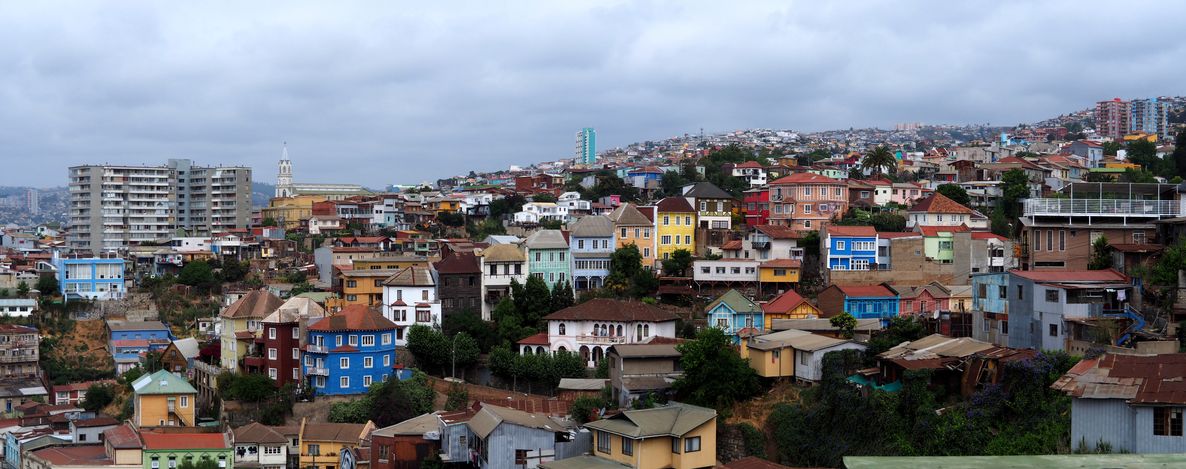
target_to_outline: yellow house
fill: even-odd
[[[791,329],[751,338],[746,345],[749,349],[749,363],[759,376],[766,378],[793,378],[797,380],[814,382],[819,380],[822,374],[822,358],[825,353],[845,349],[864,349],[863,345],[847,340],[815,334],[800,330]]]
[[[124,423],[116,427],[103,431],[103,442],[106,452],[114,466],[125,466],[142,467],[143,455],[142,451],[143,443],[136,429],[128,423]]]
[[[621,205],[611,212],[609,217],[614,224],[616,243],[616,248],[621,248],[633,244],[638,248],[644,266],[653,266],[656,254],[655,249],[655,227],[653,222],[648,218],[633,204],[628,203]]]
[[[773,330],[773,321],[785,319],[808,319],[820,317],[820,311],[816,306],[807,301],[792,289],[789,289],[762,305],[765,326],[765,330],[769,331]]]
[[[299,441],[299,467],[319,469],[337,467],[342,448],[351,449],[357,448],[363,441],[375,428],[374,423],[369,421],[364,424],[332,423],[309,423],[306,418],[302,418],[300,426]]]
[[[133,382],[134,404],[133,423],[137,428],[167,426],[196,426],[195,414],[197,390],[182,378],[165,370],[160,370],[150,375],[145,375]]]
[[[254,344],[255,335],[260,329],[260,321],[280,307],[284,301],[264,289],[251,291],[233,303],[220,313],[219,318],[221,325],[221,349],[220,364],[222,368],[234,371],[240,370],[240,359],[248,353]]]
[[[961,285],[959,286],[951,286],[947,287],[949,291],[948,298],[947,310],[955,312],[966,312],[971,311],[972,305],[971,285]]]
[[[438,197],[428,199],[425,204],[427,209],[434,213],[446,212],[450,213],[459,212],[461,200],[449,197]]]
[[[658,203],[656,209],[656,224],[657,232],[656,259],[657,263],[670,258],[675,251],[683,249],[695,254],[695,240],[696,212],[686,199],[681,197],[668,197]]]
[[[603,459],[639,469],[671,468],[675,469],[713,467],[716,463],[716,410],[674,402],[663,406],[641,410],[628,410],[608,418],[588,423],[584,426],[594,433],[593,456],[582,456],[541,464],[542,468],[553,469],[584,467],[598,467],[594,458]]]
[[[286,229],[294,229],[300,227],[303,220],[308,220],[312,215],[312,207],[314,203],[327,201],[327,197],[320,195],[300,195],[291,197],[274,198],[269,202],[269,206],[261,209],[261,218],[266,219],[270,218],[276,221],[282,227]]]
[[[775,259],[763,263],[759,265],[759,281],[764,284],[791,283],[799,283],[800,277],[801,261],[792,259]]]
[[[399,271],[395,270],[358,270],[345,270],[340,273],[344,305],[351,305],[355,304],[369,306],[381,305],[383,295],[383,281]]]

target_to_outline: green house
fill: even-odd
[[[142,461],[144,469],[165,469],[179,466],[188,461],[195,464],[204,460],[215,461],[220,469],[234,469],[234,458],[230,435],[216,432],[170,432],[142,431],[140,435],[144,445]]]

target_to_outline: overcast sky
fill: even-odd
[[[65,185],[68,165],[88,163],[159,164],[172,157],[187,157],[203,164],[252,165],[257,181],[274,182],[282,141],[287,141],[298,182],[356,182],[375,188],[570,156],[578,128],[595,126],[601,148],[689,133],[757,127],[805,130],[892,125],[896,122],[1017,124],[1083,108],[1100,99],[1182,94],[1186,46],[1180,34],[1186,3],[996,2],[736,2],[719,1],[625,2],[598,1],[474,2],[126,2],[0,2],[0,185]]]

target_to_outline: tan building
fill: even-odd
[[[644,469],[672,468],[676,469],[714,467],[716,463],[716,429],[717,412],[712,409],[674,402],[661,407],[641,410],[628,410],[609,418],[590,422],[584,426],[593,433],[593,454],[541,464],[539,467],[547,469],[570,469],[606,466],[603,461],[608,460],[631,468]]]
[[[262,208],[261,213],[262,219],[274,219],[279,226],[287,230],[298,228],[302,225],[302,221],[309,220],[312,216],[312,208],[314,203],[329,200],[323,195],[297,195],[299,196],[273,198],[270,202],[268,207]]]
[[[655,231],[654,222],[648,218],[633,204],[628,203],[619,206],[608,215],[613,222],[615,231],[615,242],[617,249],[632,244],[636,245],[642,257],[642,265],[647,266],[653,265],[655,257]]]
[[[152,374],[141,377],[132,384],[134,395],[134,411],[132,423],[138,428],[169,426],[196,426],[195,414],[197,390],[182,378],[165,370],[160,370]]]

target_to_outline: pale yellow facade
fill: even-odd
[[[137,395],[135,405],[135,422],[138,427],[173,426],[195,426],[195,421],[196,394],[188,393],[180,393],[178,394],[159,394]]]
[[[297,196],[271,199],[269,206],[262,209],[261,214],[263,219],[272,218],[285,229],[294,229],[300,227],[302,220],[308,220],[312,215],[312,207],[314,203],[328,201],[327,197],[319,195],[301,195]]]
[[[259,319],[235,318],[219,318],[222,322],[221,341],[221,352],[220,361],[223,368],[234,370],[239,370],[239,360],[247,354],[250,342],[236,339],[235,332],[259,330]],[[249,329],[249,325],[255,326],[253,329]]]
[[[777,348],[769,350],[764,350],[754,349],[745,347],[749,349],[749,362],[751,367],[756,371],[758,375],[765,378],[786,377],[794,377],[795,354],[793,349],[789,347]]]
[[[764,312],[764,316],[765,330],[769,331],[773,331],[773,321],[784,319],[797,319],[820,318],[820,312],[817,307],[805,301],[786,312],[774,312],[768,311]]]
[[[716,419],[714,418],[685,434],[681,438],[668,436],[639,439],[632,439],[611,433],[594,431],[593,454],[598,457],[614,461],[637,469],[661,469],[666,468],[687,469],[716,466]],[[699,438],[699,450],[690,452],[685,451],[685,445]],[[596,438],[609,438],[608,451],[603,451]],[[624,451],[623,441],[625,438],[632,442],[629,452]],[[678,452],[672,450],[678,448]]]

